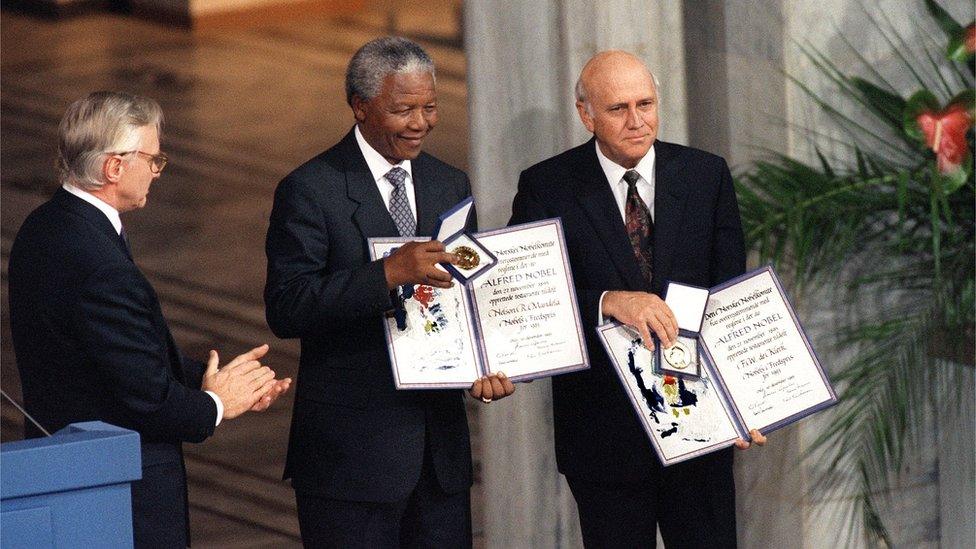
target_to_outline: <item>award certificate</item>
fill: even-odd
[[[710,290],[701,335],[702,346],[717,375],[747,430],[757,429],[764,433],[774,430],[836,403],[837,397],[773,269],[767,266],[731,280]]]
[[[634,330],[615,321],[597,328],[600,337],[662,464],[668,465],[733,445],[736,438],[749,439],[748,432],[755,428],[766,434],[835,404],[837,397],[774,271],[768,266],[745,274],[709,290],[699,341],[701,363],[700,378],[690,378],[671,375],[657,364],[661,356],[646,350]]]
[[[689,379],[660,372],[656,364],[661,357],[645,348],[637,331],[615,321],[598,326],[597,330],[638,416],[662,464],[669,465],[733,445],[736,440],[747,436],[731,411],[725,396],[719,389],[705,364],[697,377]]]
[[[589,362],[561,225],[557,218],[470,235],[472,244],[483,247],[497,260],[491,266],[463,283],[458,279],[450,290],[421,285],[400,288],[402,309],[391,311],[385,317],[385,331],[397,389],[466,388],[482,376],[503,372],[513,381],[523,381],[588,368]],[[370,255],[374,259],[390,254],[399,246],[416,238],[370,238]]]

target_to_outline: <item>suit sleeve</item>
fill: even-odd
[[[715,235],[711,252],[712,261],[710,286],[715,286],[745,272],[746,262],[746,255],[740,215],[732,178],[727,164],[723,161],[719,193],[714,214]]]
[[[181,353],[180,356],[187,379],[187,385],[194,389],[200,389],[202,385],[203,376],[206,370],[206,363],[188,356]]]
[[[382,259],[347,269],[334,269],[329,267],[330,236],[320,197],[313,187],[293,178],[285,178],[276,191],[266,243],[268,273],[265,291],[266,318],[272,331],[280,338],[300,337],[343,326],[354,320],[375,317],[392,308],[393,304],[387,286]]]
[[[152,321],[157,305],[154,292],[132,264],[116,264],[100,269],[86,280],[79,297],[79,303],[73,319],[84,351],[96,366],[105,387],[123,407],[123,413],[141,433],[162,439],[200,442],[214,433],[217,409],[213,399],[203,391],[184,386],[174,377],[170,364],[167,338]]]

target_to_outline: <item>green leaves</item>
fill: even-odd
[[[925,5],[927,10],[938,25],[950,39],[954,36],[962,32],[963,28],[958,22],[934,0],[925,0]]]
[[[940,109],[940,103],[933,93],[926,89],[923,89],[912,95],[908,100],[903,111],[903,127],[904,131],[908,136],[924,145],[925,141],[925,136],[917,120],[920,115],[925,112],[934,112]]]
[[[955,96],[949,101],[949,105],[961,105],[969,112],[970,116],[976,117],[976,90],[971,88],[962,91]]]
[[[926,430],[926,418],[961,399],[960,372],[971,375],[973,367],[972,339],[976,336],[976,187],[973,174],[973,120],[976,108],[971,54],[967,54],[968,73],[944,57],[943,47],[956,48],[959,36],[963,47],[972,26],[963,29],[936,1],[924,0],[937,30],[913,62],[912,45],[896,34],[886,17],[864,10],[902,66],[886,79],[847,37],[842,39],[864,66],[864,76],[844,74],[828,56],[808,46],[800,48],[833,88],[820,92],[797,78],[787,77],[835,122],[838,131],[808,130],[813,152],[810,163],[780,155],[753,164],[736,179],[746,243],[758,252],[760,262],[772,262],[801,294],[821,290],[847,305],[835,327],[838,348],[850,359],[831,375],[840,390],[841,402],[831,412],[831,422],[812,447],[829,467],[820,489],[850,496],[859,504],[861,521],[880,542],[893,543],[884,523],[884,495]],[[916,90],[906,100],[892,84],[907,76],[913,77]],[[859,479],[855,494],[847,492],[850,478]],[[825,142],[824,135],[842,135]]]
[[[960,168],[946,174],[938,174],[935,176],[941,179],[939,185],[943,194],[948,195],[959,191],[971,178],[973,171],[973,157],[969,153]]]
[[[965,28],[953,18],[934,0],[925,0],[926,8],[943,31],[948,39],[945,55],[948,60],[967,63],[972,74],[974,69],[973,64],[974,51],[973,36],[976,31],[976,22],[971,22]]]
[[[902,116],[906,106],[906,101],[899,96],[883,89],[859,77],[853,77],[849,79],[853,87],[856,89],[864,96],[867,106],[872,109],[882,118],[891,125],[896,126],[902,123]]]
[[[946,55],[948,59],[960,62],[965,62],[973,56],[972,48],[967,45],[967,41],[974,31],[974,25],[972,22],[966,29],[962,29],[952,36],[947,46]]]

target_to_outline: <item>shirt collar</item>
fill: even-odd
[[[601,167],[611,185],[615,185],[621,181],[627,169],[614,162],[605,156],[600,149],[598,141],[594,140],[597,156]],[[637,171],[644,180],[653,185],[654,170],[655,166],[655,150],[653,145],[649,150],[633,169]]]
[[[61,187],[66,191],[72,194],[94,206],[106,215],[117,233],[121,234],[122,226],[119,212],[113,207],[107,203],[88,192],[73,186],[66,183]]]
[[[411,162],[409,159],[401,161],[399,164],[392,164],[372,147],[364,138],[357,123],[354,131],[357,142],[372,175],[375,181],[385,180],[385,176],[392,168],[397,167],[403,168],[412,179],[412,173]]]

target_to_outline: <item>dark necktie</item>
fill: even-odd
[[[124,227],[121,227],[119,236],[125,250],[126,254],[131,261],[132,259],[131,248],[128,241]]]
[[[625,209],[625,220],[628,236],[642,273],[646,280],[651,282],[652,266],[653,225],[649,209],[640,196],[637,189],[637,182],[641,176],[634,170],[629,170],[622,176],[628,187]]]
[[[416,236],[416,222],[410,207],[406,193],[405,184],[407,173],[403,168],[398,167],[394,167],[384,176],[393,186],[393,190],[390,197],[389,210],[392,218],[401,236]]]

